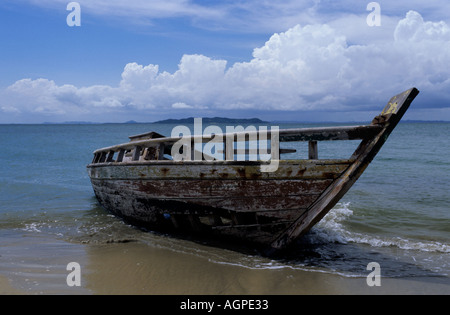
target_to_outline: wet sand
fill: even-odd
[[[0,295],[15,295],[22,294],[24,293],[11,286],[9,279],[5,277],[1,276],[0,277]]]
[[[91,273],[87,278],[89,289],[96,293],[103,294],[179,294],[214,295],[227,294],[234,295],[287,295],[312,294],[450,294],[450,283],[448,279],[434,278],[395,279],[381,278],[381,287],[368,287],[365,277],[349,278],[325,272],[295,270],[290,268],[274,269],[250,269],[242,266],[217,264],[202,257],[186,257],[180,260],[179,253],[164,249],[149,249],[146,245],[136,244],[119,244],[114,246],[104,246],[94,249],[97,255],[91,266],[96,272]]]
[[[28,240],[28,245],[21,245],[3,253],[0,265],[0,294],[7,294],[136,294],[177,295],[278,295],[333,294],[450,294],[450,282],[448,278],[440,277],[414,278],[381,278],[381,287],[368,287],[365,277],[351,277],[332,274],[325,270],[310,271],[287,267],[271,266],[271,260],[260,257],[244,256],[242,254],[192,243],[167,242],[162,244],[148,244],[141,242],[89,244],[73,244],[60,241],[41,239]],[[81,287],[68,287],[66,280],[69,273],[66,269],[67,264],[72,261],[80,263]],[[242,264],[242,258],[258,260],[259,267]],[[27,257],[21,257],[19,262],[14,260],[18,253],[27,250]]]

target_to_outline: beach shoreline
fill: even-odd
[[[352,277],[339,275],[326,270],[302,269],[274,267],[252,267],[220,261],[190,252],[181,253],[181,260],[179,249],[164,248],[139,242],[129,243],[85,244],[80,252],[80,247],[69,243],[55,263],[56,255],[47,255],[48,258],[37,261],[23,261],[15,267],[9,267],[8,273],[0,272],[0,295],[7,295],[80,295],[218,295],[377,295],[450,295],[450,281],[447,276],[398,278],[381,277],[380,286],[369,286],[366,277]],[[79,259],[81,268],[81,287],[69,287],[65,281],[70,272],[65,269],[64,262],[73,259]],[[49,243],[33,244],[40,250],[53,252],[56,246],[60,250],[65,247],[60,243],[49,246]],[[255,261],[262,258],[254,256]],[[213,254],[219,251],[214,249]]]

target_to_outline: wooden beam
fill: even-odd
[[[101,152],[100,156],[99,163],[104,163],[106,159],[107,153],[106,151],[102,152]]]
[[[313,140],[308,142],[308,159],[314,160],[318,159],[318,150],[317,141]]]
[[[123,160],[124,155],[126,150],[124,149],[120,149],[119,152],[118,156],[116,160],[116,162],[122,162]]]
[[[374,124],[373,125],[359,126],[322,127],[310,128],[305,128],[283,129],[279,130],[279,142],[304,141],[314,140],[318,141],[337,140],[354,140],[370,138],[374,136],[382,130],[382,126]],[[111,150],[116,151],[123,149],[132,150],[136,146],[147,147],[159,143],[164,143],[168,146],[182,139],[182,137],[164,138],[160,138],[136,141],[103,148],[93,152],[97,153]],[[235,133],[231,134],[194,136],[190,137],[191,140],[204,143],[212,140],[216,136],[224,138],[227,143],[242,133]],[[259,131],[252,131],[243,133],[251,135],[259,134]],[[271,135],[271,131],[267,129],[267,136]]]
[[[115,153],[115,151],[110,150],[108,153],[107,157],[106,162],[113,162],[113,158]]]
[[[142,148],[141,146],[136,146],[133,153],[132,160],[135,161],[139,161],[140,155]]]
[[[358,140],[372,137],[382,130],[382,127],[377,125],[368,125],[366,126],[360,126],[328,127],[320,128],[294,129],[280,130],[280,142],[303,141],[320,141],[343,140]]]

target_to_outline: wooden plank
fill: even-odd
[[[255,212],[250,215],[256,215],[258,221],[246,220],[245,213],[225,212],[217,212],[221,209],[194,207],[181,209],[180,207],[163,203],[162,207],[158,208],[158,202],[155,204],[151,204],[151,200],[146,201],[132,193],[120,189],[107,191],[98,188],[94,179],[93,186],[100,201],[106,208],[120,216],[126,218],[133,218],[136,223],[138,222],[156,224],[155,227],[161,224],[156,220],[161,220],[161,213],[167,213],[166,221],[169,217],[175,228],[188,231],[193,229],[202,230],[202,217],[208,220],[208,216],[214,217],[207,226],[212,226],[237,227],[230,229],[222,229],[215,231],[220,234],[241,238],[244,240],[266,244],[270,241],[288,226],[290,222],[307,209],[301,209]],[[230,225],[232,216],[235,220],[235,225]],[[185,205],[183,202],[178,205]]]
[[[132,160],[135,161],[139,161],[142,148],[141,146],[135,146],[134,151],[133,149],[133,153]]]
[[[277,197],[267,196],[249,197],[217,198],[195,198],[188,201],[192,204],[200,205],[204,206],[217,207],[222,209],[231,210],[238,212],[256,212],[271,211],[273,212],[283,210],[302,208],[307,209],[318,197],[318,195],[305,195],[303,196],[293,196]]]
[[[120,149],[118,155],[116,162],[120,163],[121,161],[122,163],[125,153],[125,149]]]
[[[310,140],[308,144],[308,158],[312,160],[314,160],[318,159],[318,150],[317,141],[313,140]]]
[[[101,152],[99,160],[99,163],[104,163],[106,160],[107,152],[105,151],[103,152]]]
[[[280,130],[280,142],[305,141],[322,141],[345,140],[357,140],[370,138],[377,134],[382,128],[376,125],[368,125],[366,126],[345,126],[339,127],[307,128],[283,130]]]
[[[109,150],[107,157],[106,162],[113,162],[113,160],[115,152],[111,150],[110,152]]]
[[[256,229],[264,228],[270,226],[278,226],[282,225],[285,226],[292,223],[290,222],[292,221],[286,221],[282,222],[278,222],[263,224],[243,224],[235,225],[217,226],[212,229],[219,230],[223,230],[221,231],[228,230],[230,231],[236,229],[241,229],[258,228]]]
[[[216,179],[210,179],[202,180],[199,179],[195,180],[153,180],[103,181],[102,185],[107,186],[118,187],[123,190],[139,191],[145,194],[150,198],[192,198],[201,197],[222,198],[225,196],[232,198],[237,196],[265,196],[269,195],[279,197],[301,195],[316,195],[321,193],[332,183],[333,179],[313,180],[249,180],[227,181]]]
[[[99,163],[100,158],[101,154],[102,153],[97,153],[93,155],[95,156],[94,157],[92,163],[93,164]]]
[[[156,132],[151,131],[151,132],[130,136],[129,137],[130,141],[135,141],[147,139],[163,138],[166,137]]]
[[[93,181],[96,187],[97,192],[113,196],[120,194],[126,198],[136,198],[144,200],[160,200],[187,203],[193,205],[197,205],[243,212],[268,211],[307,208],[314,202],[321,193],[317,188],[317,194],[296,192],[295,194],[275,195],[264,195],[260,193],[255,189],[248,191],[238,191],[224,187],[221,195],[216,194],[212,196],[207,193],[202,194],[202,188],[195,192],[195,189],[190,189],[190,194],[186,193],[177,195],[175,191],[176,187],[171,189],[171,193],[163,192],[163,189],[156,189],[154,184],[150,189],[147,185],[144,190],[142,186],[136,185],[126,184],[122,182],[111,182]]]
[[[335,140],[354,140],[370,138],[377,134],[383,127],[376,125],[367,125],[365,126],[350,126],[328,127],[304,128],[283,129],[279,130],[279,142],[300,141],[307,141],[314,140],[318,141]],[[163,138],[159,138],[146,140],[140,140],[112,146],[96,150],[94,153],[111,150],[116,151],[123,148],[128,150],[132,149],[137,145],[144,147],[148,147],[157,143],[165,142],[169,145],[181,140],[183,137],[167,137]],[[214,139],[215,136],[223,138],[227,142],[243,133],[238,133],[228,134],[224,133],[219,135],[211,135],[193,136],[189,138],[198,143],[203,142],[208,142]],[[258,135],[259,131],[244,132],[250,136]],[[267,130],[268,137],[271,135],[271,131]]]
[[[297,195],[285,195],[273,196],[274,198],[261,197],[256,188],[249,192],[240,191],[241,195],[235,189],[229,190],[222,190],[219,196],[219,191],[209,198],[207,194],[203,196],[193,197],[198,195],[191,189],[192,196],[186,193],[177,195],[176,190],[172,187],[178,187],[169,182],[163,185],[160,190],[156,189],[152,189],[158,185],[153,185],[142,190],[136,186],[124,183],[124,181],[104,181],[92,179],[92,183],[97,196],[102,196],[117,206],[131,208],[133,207],[133,200],[147,200],[148,204],[153,204],[160,207],[162,211],[173,214],[175,213],[182,214],[188,213],[202,215],[225,215],[220,211],[231,210],[240,213],[251,212],[259,217],[259,222],[267,222],[276,219],[294,220],[304,213],[310,204],[319,196],[322,189],[328,186],[326,182],[322,183],[318,186],[314,183],[316,194],[314,196],[308,189],[311,185],[306,186],[302,185],[300,189],[293,191]],[[180,187],[180,191],[184,192],[184,188],[189,186],[187,182],[186,185]],[[163,191],[172,186],[170,194]],[[269,191],[268,185],[263,192]],[[256,187],[264,187],[264,185]]]
[[[261,173],[261,164],[257,162],[235,162],[219,161],[205,162],[184,161],[176,163],[169,161],[149,161],[146,163],[125,163],[108,166],[109,164],[102,166],[93,164],[88,169],[92,177],[104,179],[180,179],[186,180],[191,179],[221,179],[225,180],[246,179],[286,179],[290,178],[305,179],[332,179],[337,177],[350,165],[351,161],[347,160],[281,160],[276,172]]]
[[[307,211],[307,208],[293,208],[291,209],[275,210],[271,210],[257,211],[256,214],[258,218],[259,222],[264,222],[264,219],[267,218],[271,220],[275,218],[287,221],[288,220],[292,221],[296,219],[306,211]]]
[[[234,155],[242,154],[243,155],[255,155],[260,154],[260,150],[258,149],[251,149],[245,148],[247,149],[235,149],[234,151]],[[280,148],[279,150],[279,154],[284,154],[295,153],[298,151],[295,149],[290,149]],[[271,154],[271,150],[266,148],[264,153]],[[218,150],[218,153],[224,154],[224,150]]]

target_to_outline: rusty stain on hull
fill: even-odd
[[[360,176],[375,156],[418,93],[417,89],[413,88],[392,98],[381,114],[368,126],[280,130],[280,141],[310,141],[309,160],[280,160],[276,172],[262,172],[260,166],[268,162],[258,161],[175,161],[163,157],[176,139],[153,133],[133,136],[129,143],[94,151],[94,160],[87,168],[96,197],[106,209],[132,223],[163,231],[175,231],[245,241],[272,250],[286,249],[296,239],[306,233],[329,212]],[[362,140],[353,155],[347,159],[318,160],[317,141],[356,140]],[[291,153],[293,150],[285,150],[279,153]]]

